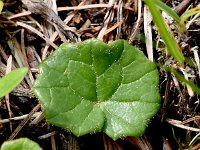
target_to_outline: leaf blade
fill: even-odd
[[[28,68],[18,68],[20,69],[16,69],[11,72],[2,78],[0,80],[0,98],[4,96],[13,90],[23,79],[27,73],[28,72]]]
[[[13,141],[8,141],[4,142],[1,146],[1,150],[41,150],[40,145],[35,142],[27,138],[19,138],[21,139],[11,140]]]
[[[144,0],[144,1],[148,6],[153,18],[153,20],[156,25],[161,36],[164,41],[169,52],[178,62],[183,64],[184,60],[184,58],[183,54],[182,54],[179,46],[168,30],[165,23],[164,24],[163,18],[160,13],[156,6],[156,1],[158,0]]]
[[[182,20],[181,19],[177,14],[176,12],[171,9],[171,8],[161,1],[160,0],[156,0],[156,4],[160,9],[164,11],[170,16],[178,23]]]
[[[88,133],[98,132],[103,131],[115,140],[123,136],[131,135],[138,136],[143,134],[148,120],[158,111],[160,103],[160,98],[158,90],[159,76],[155,65],[146,58],[143,53],[136,49],[127,42],[123,40],[117,40],[111,43],[106,44],[101,41],[93,39],[89,39],[79,44],[64,44],[59,47],[52,56],[40,64],[40,76],[36,81],[33,90],[45,108],[45,115],[47,120],[54,125],[67,129],[77,136],[81,136]],[[130,122],[130,124],[125,123],[126,121],[122,119],[119,119],[118,113],[120,108],[123,108],[121,115],[125,114]],[[145,108],[146,103],[152,106],[147,107],[146,114],[143,114],[142,120],[137,118],[142,114],[141,109]],[[114,120],[114,124],[120,124],[113,129],[111,129],[112,123],[108,120]],[[116,127],[122,126],[124,129],[120,131]],[[56,64],[62,67],[60,68],[56,68]],[[138,107],[132,108],[137,105],[138,102]],[[128,105],[126,111],[125,105]],[[59,59],[63,57],[63,61]],[[140,128],[136,126],[140,124]],[[129,114],[126,112],[132,112]]]

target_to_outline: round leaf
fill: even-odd
[[[63,43],[54,53],[54,54],[40,64],[40,74],[34,85],[34,91],[45,108],[45,115],[48,121],[55,125],[69,130],[77,136],[100,131],[103,131],[114,140],[124,136],[139,136],[144,133],[147,123],[155,114],[158,110],[160,105],[160,98],[158,90],[159,78],[158,72],[154,63],[150,62],[144,55],[144,54],[123,40],[117,40],[109,44],[106,44],[101,41],[93,39],[90,39],[78,44],[71,44]]]
[[[14,140],[10,141],[7,141],[2,144],[1,149],[2,150],[41,150],[40,146],[36,143],[27,138],[21,138],[19,139]]]

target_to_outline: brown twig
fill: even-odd
[[[182,15],[191,3],[195,1],[196,0],[184,0],[177,6],[176,6],[174,10],[175,10],[175,11],[178,15]]]

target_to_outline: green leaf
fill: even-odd
[[[2,12],[4,4],[2,0],[0,0],[0,15]]]
[[[149,8],[150,11],[154,22],[157,27],[160,34],[160,35],[164,41],[167,48],[169,52],[178,62],[182,63],[184,62],[184,58],[183,54],[182,54],[179,46],[175,40],[172,34],[170,34],[169,30],[166,25],[161,14],[156,5],[156,2],[157,4],[159,0],[144,0],[144,1]]]
[[[115,140],[124,136],[141,136],[144,132],[148,122],[155,114],[158,110],[160,106],[160,98],[158,90],[159,78],[158,72],[155,64],[146,59],[143,53],[133,47],[123,40],[117,40],[109,44],[106,44],[101,41],[93,39],[90,39],[78,44],[71,44],[63,43],[54,53],[54,54],[40,64],[40,74],[34,85],[34,91],[45,108],[45,115],[47,120],[51,123],[55,125],[69,130],[77,136],[80,136],[89,133],[93,133],[103,131],[109,136]]]
[[[158,7],[163,11],[164,11],[170,16],[178,23],[182,20],[181,19],[174,10],[170,8],[170,7],[160,0],[155,0],[157,7]]]
[[[190,81],[185,79],[185,77],[176,70],[170,67],[166,66],[159,66],[161,67],[167,71],[174,74],[177,79],[181,82],[185,83],[185,84],[189,85],[196,94],[200,95],[200,89],[197,85]]]
[[[13,141],[8,141],[4,142],[1,146],[1,150],[41,150],[40,146],[36,143],[27,138],[19,138],[21,139],[11,140]]]
[[[180,33],[182,33],[182,34],[186,32],[187,30],[184,23],[185,19],[184,21],[185,18],[183,17],[179,17],[179,16],[176,12],[163,2],[160,0],[155,0],[156,4],[157,7],[163,11],[164,11],[175,20],[178,26],[178,30],[179,28]],[[182,16],[184,16],[183,14]]]
[[[185,21],[190,17],[200,12],[200,7],[197,7],[190,9],[185,12],[181,15],[181,19],[180,23],[183,24],[184,24]]]
[[[12,71],[6,75],[2,78],[0,80],[0,98],[4,96],[13,90],[23,79],[27,73],[28,72],[28,68],[18,68],[20,69],[16,69]]]

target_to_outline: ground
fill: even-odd
[[[187,32],[180,34],[175,22],[168,16],[165,20],[171,28],[173,34],[181,48],[186,61],[185,65],[180,65],[176,60],[167,53],[163,42],[153,22],[145,25],[144,3],[139,0],[97,1],[76,0],[66,1],[57,0],[57,3],[53,0],[47,0],[44,2],[41,0],[26,0],[18,1],[4,0],[4,7],[0,19],[0,77],[4,76],[8,70],[25,66],[31,69],[29,73],[21,84],[17,88],[0,101],[0,143],[2,144],[5,140],[23,137],[27,137],[39,143],[43,149],[60,149],[85,150],[92,149],[99,150],[106,149],[110,150],[153,149],[161,149],[165,150],[176,149],[189,149],[196,150],[200,149],[200,104],[199,95],[193,92],[191,88],[180,81],[171,73],[166,71],[162,68],[158,67],[160,74],[160,93],[162,100],[162,105],[159,111],[150,122],[147,127],[145,134],[141,137],[137,138],[133,137],[128,137],[114,141],[103,133],[91,134],[83,136],[78,138],[67,131],[49,124],[41,115],[42,110],[37,99],[31,91],[32,86],[39,73],[38,68],[39,63],[53,52],[57,46],[66,41],[71,42],[77,42],[92,38],[97,38],[106,42],[112,41],[119,38],[127,40],[133,45],[145,53],[148,58],[156,63],[170,66],[176,69],[187,78],[196,85],[199,86],[200,75],[199,58],[199,51],[200,43],[199,39],[200,33],[200,15],[197,14],[189,18],[186,22]],[[180,15],[188,9],[199,7],[200,3],[198,0],[165,0],[164,2],[173,9]],[[152,30],[153,48],[153,52],[147,51],[144,32],[148,26]],[[6,121],[7,118],[15,118]],[[19,120],[14,119],[20,116]],[[151,38],[150,34],[146,38]]]

